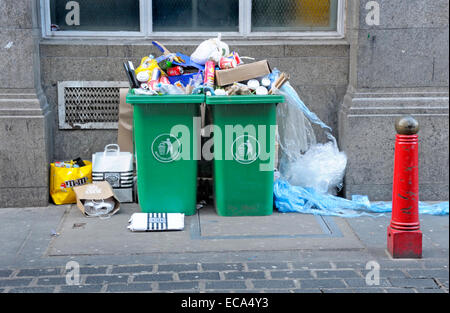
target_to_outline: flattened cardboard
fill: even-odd
[[[133,109],[132,105],[126,102],[126,96],[129,90],[128,88],[120,88],[119,116],[118,125],[118,144],[121,151],[126,152],[134,153],[133,148]]]
[[[239,65],[238,67],[230,69],[218,70],[216,72],[216,82],[218,86],[223,86],[231,84],[235,82],[245,81],[251,79],[267,75],[271,72],[270,67],[267,60],[262,60],[254,63]]]
[[[80,209],[84,216],[89,217],[94,217],[85,213],[85,208],[81,200],[95,200],[108,199],[112,198],[115,203],[114,209],[108,214],[112,216],[120,210],[120,204],[119,200],[115,196],[111,186],[107,181],[100,181],[98,182],[94,182],[91,184],[86,184],[81,186],[73,187],[73,189],[76,195],[76,199],[77,207]],[[95,186],[99,188],[92,188],[92,185],[97,185]]]

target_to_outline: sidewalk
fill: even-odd
[[[196,215],[186,217],[184,231],[149,233],[133,233],[126,229],[128,218],[139,210],[136,204],[122,204],[121,211],[109,219],[85,218],[75,205],[51,206],[44,208],[0,209],[0,292],[231,292],[311,292],[315,293],[344,292],[387,293],[400,292],[426,293],[431,292],[449,292],[449,217],[423,215],[420,219],[423,236],[423,259],[394,260],[386,253],[386,229],[390,220],[389,216],[374,218],[369,217],[348,219],[291,213],[283,214],[276,212],[270,217],[219,217],[210,205],[199,210]],[[80,285],[66,284],[66,263],[75,260],[80,266]],[[379,284],[370,285],[373,265],[379,265]]]

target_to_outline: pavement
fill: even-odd
[[[137,233],[126,229],[130,215],[140,210],[137,204],[122,204],[119,212],[108,219],[84,217],[75,205],[67,205],[32,208],[0,208],[0,293],[62,293],[83,292],[106,293],[133,292],[243,293],[449,293],[449,216],[422,215],[420,219],[423,236],[423,259],[392,259],[386,250],[386,230],[391,216],[348,218],[317,216],[307,214],[274,212],[270,217],[219,217],[212,206],[201,207],[194,216],[185,216],[185,230]]]

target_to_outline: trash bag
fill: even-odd
[[[227,44],[221,41],[221,34],[218,34],[219,37],[206,40],[201,43],[192,54],[190,58],[193,62],[203,65],[208,61],[211,60],[218,64],[221,57],[225,57],[230,53],[229,48]]]
[[[279,179],[274,182],[274,195],[275,205],[280,212],[285,213],[295,212],[298,213],[307,213],[316,215],[337,216],[347,218],[366,216],[376,217],[383,216],[392,211],[392,202],[370,202],[367,196],[355,195],[350,200],[332,195],[318,192],[312,188],[306,188],[299,186],[293,186],[283,179]],[[419,201],[419,214],[426,214],[442,216],[449,214],[449,201],[430,204]]]
[[[280,155],[279,170],[281,177],[287,180],[290,184],[307,188],[311,188],[320,193],[334,193],[342,188],[342,182],[347,162],[347,158],[344,152],[339,151],[336,140],[331,133],[332,129],[320,120],[317,115],[308,109],[288,81],[281,88],[275,91],[276,94],[282,94],[285,98],[285,103],[278,105],[277,109],[278,129],[278,140],[280,148]],[[324,130],[329,142],[323,144],[317,143],[314,131],[312,128],[311,123],[319,125]],[[274,68],[273,74],[277,75],[280,72]]]

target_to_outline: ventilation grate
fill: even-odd
[[[128,82],[86,81],[66,81],[58,83],[58,95],[59,129],[116,129],[118,125],[118,119],[120,96],[120,88],[128,88]]]

